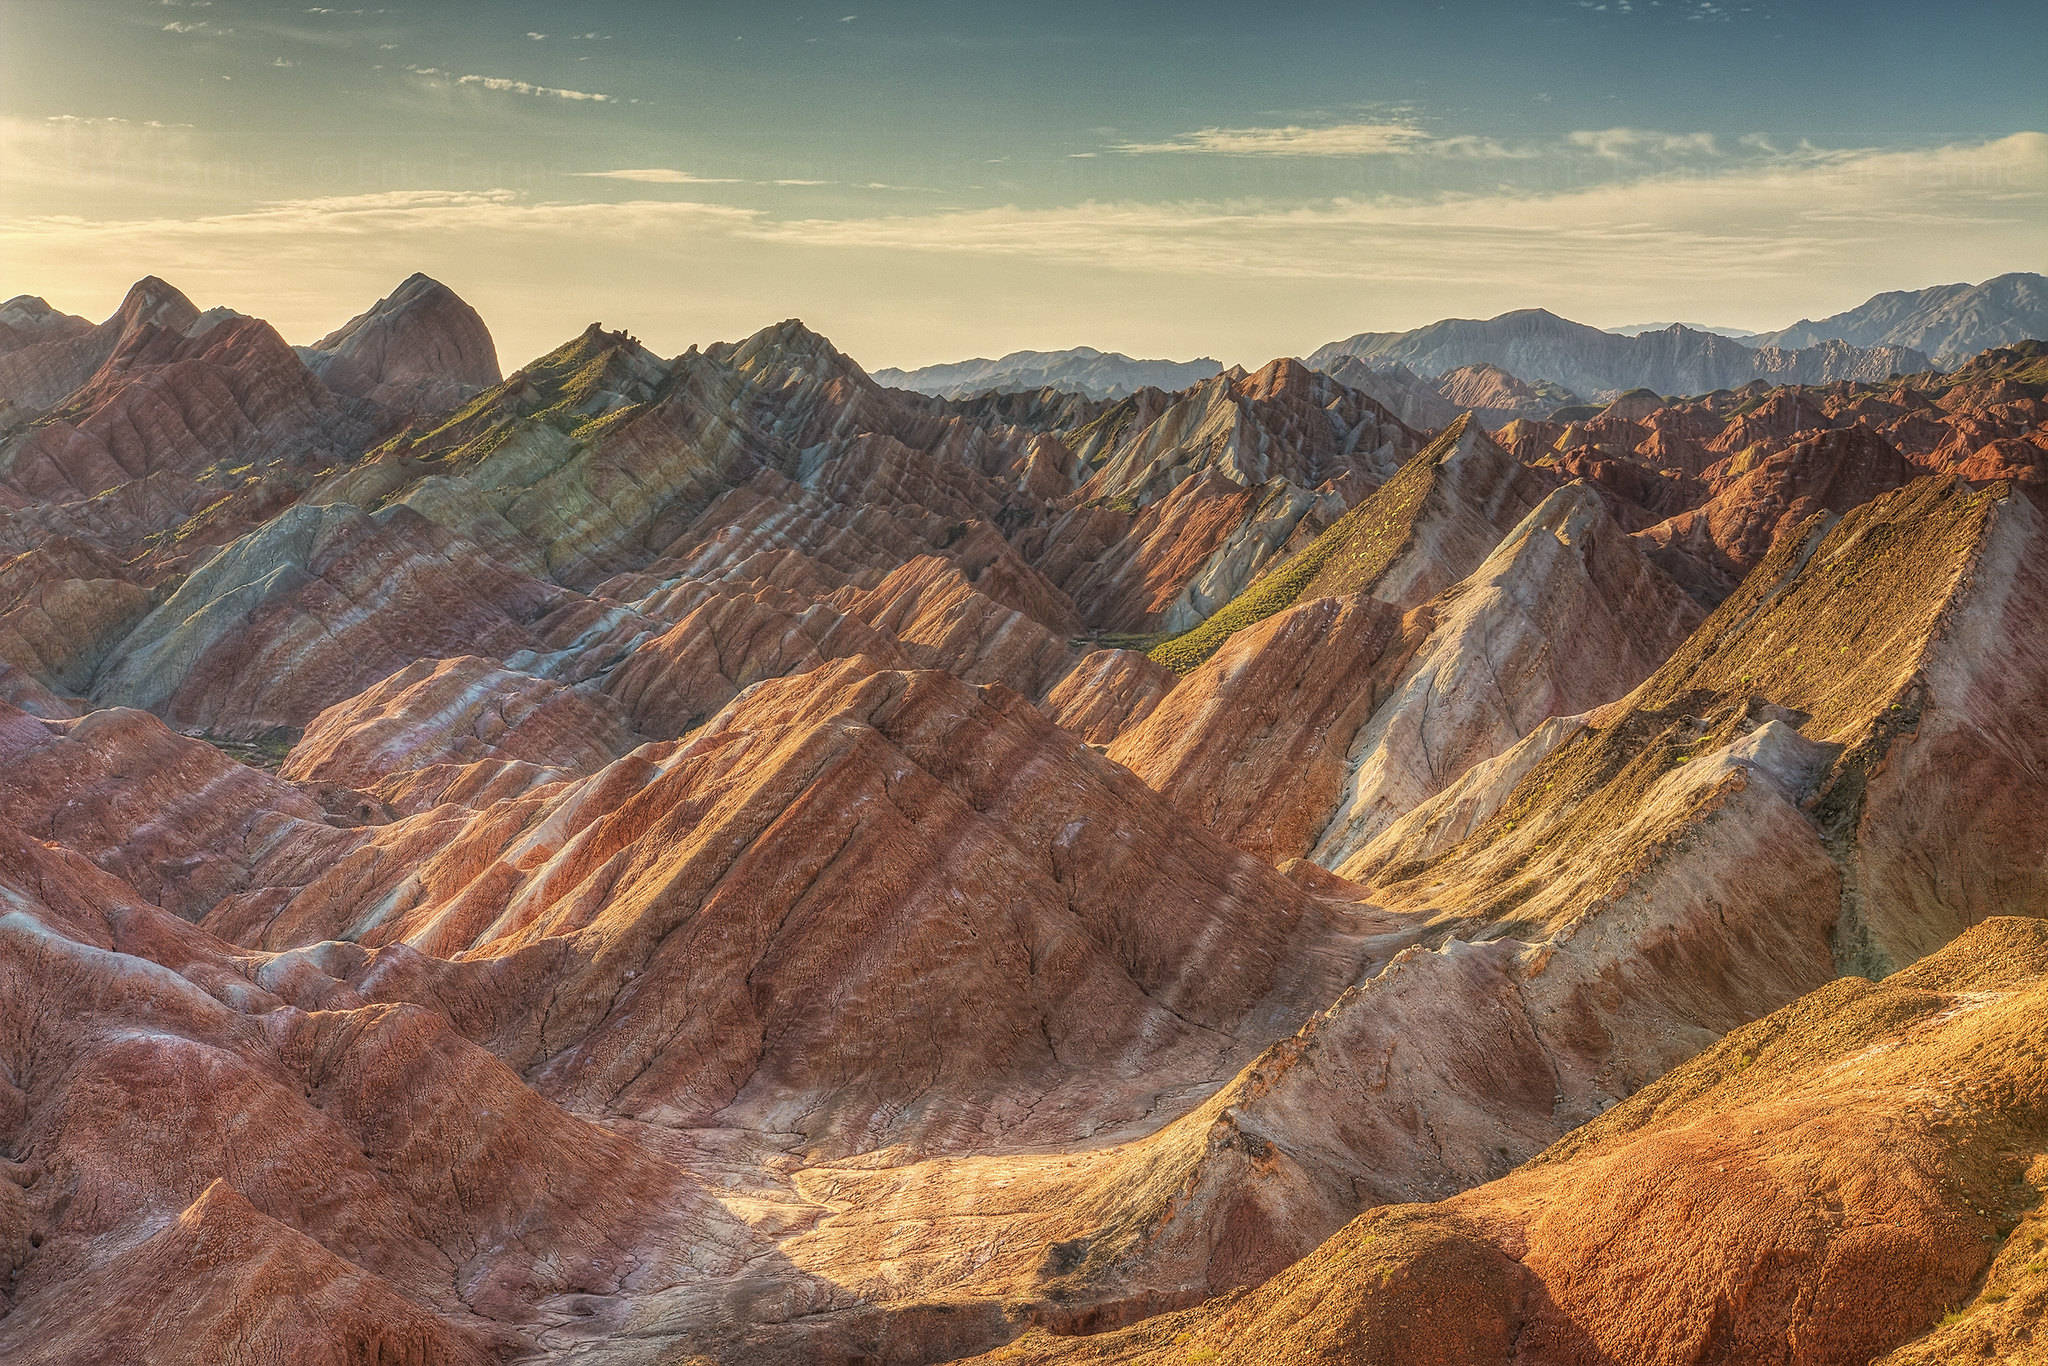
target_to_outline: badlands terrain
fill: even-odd
[[[1577,326],[1530,312],[1097,398],[1055,387],[937,397],[885,386],[797,321],[668,358],[597,324],[507,376],[478,314],[421,276],[310,347],[146,278],[100,323],[23,296],[0,310],[0,1359],[12,1363],[1323,1363],[1456,1366],[2048,1361],[2048,345],[2026,340],[1956,356],[1880,338],[1787,337],[1764,351],[1685,328],[1603,340],[1549,371],[1516,368]],[[1923,342],[1949,297],[1892,306]],[[1503,351],[1452,360],[1461,329],[1492,327]]]

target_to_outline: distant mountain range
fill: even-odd
[[[1781,331],[1756,336],[1755,345],[1798,348],[1833,338],[1859,346],[1894,345],[1921,350],[1943,365],[1959,363],[1986,349],[2028,339],[2048,338],[2048,277],[2032,273],[2009,273],[1978,284],[1956,283],[1912,291],[1881,292],[1859,307],[1817,321],[1803,320]]]
[[[1217,375],[1224,367],[1216,360],[1205,357],[1189,361],[1143,360],[1084,347],[1055,352],[1018,351],[995,360],[977,359],[910,370],[881,369],[871,376],[885,386],[954,399],[990,391],[1016,392],[1052,388],[1096,398],[1122,398],[1148,387],[1174,392]]]
[[[1649,388],[1661,394],[1690,394],[1737,387],[1759,378],[1772,383],[1826,383],[1841,380],[1872,381],[1929,368],[1929,357],[1916,350],[1889,346],[1862,348],[1832,340],[1797,350],[1757,349],[1726,337],[1679,326],[1628,338],[1565,319],[1543,309],[1524,309],[1486,320],[1453,319],[1406,332],[1364,333],[1319,348],[1306,359],[1313,368],[1326,370],[1348,355],[1375,366],[1396,362],[1429,379],[1465,366],[1492,365],[1524,381],[1557,384],[1587,398],[1604,399],[1635,388]]]
[[[1762,380],[1772,384],[1868,381],[1959,363],[1985,349],[2048,335],[2048,276],[2014,272],[1974,285],[1962,283],[1878,294],[1856,309],[1768,333],[1677,323],[1643,323],[1599,330],[1540,309],[1519,310],[1483,320],[1449,319],[1405,332],[1363,333],[1323,346],[1305,358],[1312,367],[1333,374],[1347,356],[1383,378],[1377,389],[1412,422],[1434,413],[1453,372],[1476,366],[1503,373],[1531,388],[1559,387],[1585,399],[1604,400],[1639,387],[1665,394],[1696,394]],[[1217,360],[1145,361],[1083,347],[1059,352],[1018,352],[1004,357],[874,373],[881,384],[943,397],[1052,388],[1099,398],[1121,398],[1149,386],[1172,392],[1221,372]]]
[[[1312,367],[1328,369],[1340,355],[1351,355],[1378,369],[1397,363],[1432,381],[1471,364],[1496,366],[1527,382],[1560,384],[1592,399],[1639,387],[1669,394],[1706,392],[1762,379],[1772,383],[1824,383],[1847,379],[1867,381],[1965,360],[1985,349],[2048,335],[2048,276],[2015,272],[1974,285],[1962,283],[1876,295],[1858,308],[1773,332],[1748,334],[1679,324],[1594,329],[1540,309],[1519,310],[1486,320],[1446,320],[1407,332],[1366,333],[1322,347],[1307,358]]]
[[[1761,334],[1747,329],[1683,322],[1651,322],[1608,327],[1604,330],[1619,336],[1637,336],[1645,333],[1666,331],[1673,326],[1682,326],[1694,331],[1711,333],[1741,341],[1750,341]]]

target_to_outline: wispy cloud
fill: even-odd
[[[1110,150],[1133,155],[1196,153],[1230,156],[1355,157],[1406,152],[1429,140],[1429,135],[1417,126],[1401,123],[1347,123],[1318,127],[1294,125],[1275,127],[1208,127],[1162,141],[1115,143]]]
[[[1884,266],[1917,280],[1935,263],[1975,247],[1992,264],[2038,258],[2048,209],[2048,133],[2026,132],[1995,141],[1911,151],[1837,152],[1740,167],[1718,175],[1672,174],[1549,194],[1506,191],[1428,199],[1343,199],[1305,205],[1267,202],[1090,203],[1054,208],[1006,207],[913,215],[755,222],[746,232],[793,244],[1033,258],[1053,262],[1194,275],[1459,283],[1494,280],[1526,297],[1545,280],[1608,282],[1647,295],[1675,280],[1739,282],[1794,278],[1818,271],[1883,274]]]
[[[452,236],[501,233],[595,235],[624,239],[690,224],[726,229],[741,227],[760,217],[757,210],[695,201],[650,200],[615,203],[536,201],[514,190],[408,190],[280,200],[240,212],[197,216],[95,221],[56,216],[0,218],[0,243],[18,247],[26,242],[119,243],[145,261],[153,250],[188,258],[193,249],[229,258],[259,242],[292,241],[294,253],[333,249],[346,241],[371,238],[401,242],[421,234]]]
[[[1259,127],[1208,127],[1160,141],[1130,141],[1110,144],[1107,150],[1128,155],[1194,154],[1244,158],[1363,158],[1389,156],[1426,156],[1496,160],[1597,157],[1613,162],[1717,157],[1725,152],[1713,134],[1619,127],[1571,132],[1561,140],[1511,141],[1480,134],[1437,135],[1412,122],[1356,122],[1336,124]],[[1740,140],[1751,151],[1776,151],[1759,135]],[[1069,154],[1083,160],[1094,153]]]
[[[616,100],[612,95],[536,84],[521,80],[475,74],[458,74],[439,67],[407,66],[407,70],[416,75],[433,80],[500,93],[556,99],[573,102],[611,103]]]
[[[639,168],[601,171],[576,172],[572,174],[582,178],[604,179],[649,184],[686,185],[732,184],[743,183],[733,178],[706,177],[673,168]]]
[[[568,173],[576,177],[661,185],[742,185],[792,188],[842,185],[847,182],[816,178],[782,177],[762,179],[705,176],[675,168],[633,168],[613,170],[574,172]],[[898,186],[875,182],[858,183],[854,188],[873,190],[916,191],[918,187]]]
[[[66,113],[38,120],[0,116],[0,186],[12,186],[16,196],[56,189],[171,189],[188,183],[200,166],[191,124]]]
[[[1679,134],[1626,127],[1616,127],[1600,130],[1580,130],[1569,133],[1566,140],[1570,146],[1599,156],[1617,160],[1652,155],[1667,157],[1714,157],[1723,154],[1718,141],[1713,133],[1699,132]],[[1770,154],[1777,152],[1767,140],[1757,135],[1750,135],[1739,141],[1748,148]]]

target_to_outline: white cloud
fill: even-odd
[[[1546,157],[1597,157],[1613,161],[1718,157],[1724,153],[1712,133],[1677,133],[1621,127],[1570,132],[1562,141],[1510,143],[1495,137],[1471,134],[1437,136],[1410,122],[1358,123],[1317,126],[1209,127],[1161,141],[1111,143],[1109,150],[1129,155],[1200,154],[1227,157],[1348,158],[1401,155],[1528,160]],[[1749,135],[1739,141],[1750,151],[1775,152],[1763,135]]]
[[[540,85],[521,80],[474,74],[459,74],[437,67],[408,66],[407,70],[425,78],[496,92],[557,99],[566,101],[604,103],[613,102],[614,98],[607,94]]]
[[[1319,127],[1299,126],[1231,128],[1209,127],[1160,142],[1126,142],[1113,145],[1111,150],[1129,154],[1201,153],[1230,156],[1354,157],[1406,152],[1429,140],[1426,131],[1403,123],[1350,123]]]
[[[1714,134],[1703,132],[1677,134],[1623,127],[1600,130],[1577,130],[1568,134],[1566,141],[1572,147],[1611,159],[1624,159],[1652,154],[1668,157],[1683,156],[1715,157],[1722,154]],[[1753,134],[1738,140],[1744,147],[1770,154],[1777,153],[1765,137]]]
[[[614,180],[647,184],[684,185],[746,185],[788,187],[815,187],[833,185],[840,182],[823,179],[786,177],[761,180],[721,177],[708,177],[673,168],[639,168],[602,171],[569,173],[577,177]],[[871,184],[864,187],[874,189],[902,188]]]
[[[693,185],[744,183],[736,179],[705,177],[677,169],[665,168],[640,168],[590,172],[571,173],[582,178],[597,178],[649,184]]]

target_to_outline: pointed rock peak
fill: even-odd
[[[254,1222],[263,1218],[259,1211],[232,1185],[224,1178],[217,1178],[178,1215],[177,1224],[181,1229],[193,1230],[223,1222],[235,1223]]]
[[[811,329],[798,318],[790,318],[759,331],[742,344],[742,354],[771,348],[794,355],[843,358],[843,354],[827,338]]]
[[[576,336],[519,369],[503,382],[501,396],[518,401],[524,412],[546,407],[567,399],[577,404],[589,403],[596,395],[611,394],[632,403],[650,399],[670,373],[670,365],[625,331],[608,331],[594,322]]]
[[[199,338],[224,323],[243,319],[247,316],[234,309],[224,306],[216,306],[198,315],[184,330],[188,337]]]
[[[739,371],[748,372],[793,365],[822,379],[843,376],[869,381],[866,372],[825,337],[809,328],[800,319],[792,318],[761,330],[744,340],[731,352],[730,361]]]
[[[1304,391],[1314,386],[1316,374],[1298,360],[1290,357],[1280,357],[1269,362],[1244,382],[1243,387],[1247,396],[1254,398],[1270,398],[1286,393]]]
[[[605,351],[645,351],[644,347],[626,330],[607,330],[600,321],[593,321],[576,336],[528,365],[525,369],[530,370],[566,357],[579,356],[587,359]]]
[[[452,290],[434,278],[422,272],[414,272],[405,279],[391,297],[396,298],[412,295],[436,292],[453,294]]]
[[[158,277],[148,275],[131,287],[116,314],[107,321],[125,333],[144,325],[155,325],[178,331],[185,331],[200,317],[199,310],[177,289]]]
[[[20,295],[0,304],[0,322],[19,324],[62,316],[40,296]]]
[[[501,381],[501,373],[494,342],[480,316],[450,288],[417,272],[367,310],[307,349],[306,358],[317,374],[334,390],[404,410],[419,411],[456,404]]]
[[[86,320],[57,310],[40,297],[23,295],[0,304],[0,350],[7,350],[48,340],[87,333],[94,326]]]
[[[1460,472],[1475,462],[1482,467],[1518,462],[1493,439],[1475,413],[1467,411],[1445,428],[1417,458],[1430,460],[1441,469]]]
[[[468,310],[469,306],[450,288],[429,276],[416,272],[402,281],[398,287],[375,304],[363,317],[376,317],[403,311],[450,307]]]
[[[1471,449],[1475,439],[1486,440],[1484,429],[1475,412],[1467,410],[1442,429],[1425,450],[1425,454],[1438,464],[1445,463],[1461,451]]]
[[[642,354],[654,359],[631,335],[623,331],[607,331],[599,322],[593,322],[574,337],[523,366],[507,379],[508,386],[517,389],[527,382],[544,383],[564,377],[597,361],[609,362],[621,356],[632,358]]]

